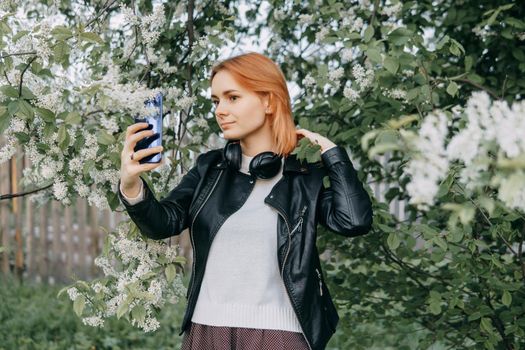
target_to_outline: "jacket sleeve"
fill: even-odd
[[[317,213],[320,223],[327,228],[346,237],[363,235],[369,232],[371,228],[373,215],[371,201],[369,196],[358,177],[356,172],[344,148],[337,146],[328,150],[321,155],[322,162],[327,169],[330,182],[330,187],[325,189],[323,185],[319,194],[319,203],[317,209]]]
[[[183,176],[179,184],[164,198],[158,201],[142,177],[140,178],[143,184],[143,191],[144,199],[136,204],[130,204],[124,197],[120,190],[120,179],[118,185],[118,196],[132,220],[144,235],[152,239],[158,240],[167,238],[174,235],[179,235],[183,230],[189,226],[189,216],[188,212],[193,196],[194,191],[200,181],[200,177],[196,164],[190,171]]]

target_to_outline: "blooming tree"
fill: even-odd
[[[523,284],[525,273],[522,255],[523,234],[523,106],[525,58],[525,9],[519,2],[415,1],[379,0],[241,1],[207,2],[195,1],[99,1],[2,2],[0,21],[1,47],[0,130],[9,140],[0,151],[0,165],[12,156],[18,143],[32,160],[33,167],[24,171],[26,187],[43,189],[33,198],[41,203],[52,198],[68,205],[75,196],[86,197],[91,205],[114,210],[119,207],[116,188],[124,131],[135,115],[145,113],[143,100],[160,91],[165,95],[167,137],[165,141],[166,166],[144,177],[159,197],[168,193],[191,164],[188,151],[200,151],[210,136],[219,132],[207,96],[209,70],[223,45],[255,36],[268,41],[266,53],[280,64],[291,87],[300,92],[293,100],[294,116],[301,127],[317,132],[350,149],[363,180],[391,183],[384,202],[374,200],[374,233],[358,238],[344,238],[319,227],[318,247],[332,255],[322,263],[341,317],[340,330],[348,334],[342,348],[363,348],[417,342],[420,349],[439,343],[452,347],[516,348],[524,338]],[[143,238],[131,221],[125,222],[109,234],[103,255],[96,260],[106,277],[89,283],[80,281],[64,290],[74,301],[74,308],[87,324],[101,325],[106,316],[123,316],[146,331],[159,327],[153,316],[163,302],[176,302],[183,290],[175,268],[181,261],[171,247]],[[406,220],[401,220],[389,211],[390,200],[408,200]],[[301,142],[296,153],[312,161],[319,160],[319,150]],[[386,333],[390,337],[369,337],[371,329]],[[377,155],[389,153],[387,165],[378,162]],[[406,330],[418,331],[417,336],[407,340]]]

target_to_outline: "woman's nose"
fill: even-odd
[[[222,116],[227,114],[224,106],[225,105],[220,102],[218,102],[216,106],[215,114],[218,116]]]

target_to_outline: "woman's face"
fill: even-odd
[[[264,123],[267,121],[266,114],[266,108],[267,98],[262,99],[255,93],[247,90],[237,83],[231,74],[225,70],[217,72],[212,81],[211,88],[211,95],[212,101],[215,107],[215,117],[224,135],[224,139],[231,139],[240,140],[250,136],[255,136],[259,133],[263,133],[269,131],[269,125]]]

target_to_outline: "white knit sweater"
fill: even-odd
[[[279,173],[271,179],[257,179],[251,193],[242,207],[226,219],[216,234],[210,248],[202,284],[191,321],[195,323],[219,326],[241,327],[265,329],[277,329],[297,332],[301,332],[300,325],[291,305],[279,272],[277,253],[277,226],[278,214],[276,210],[264,203],[264,199],[282,176],[282,165]],[[241,172],[248,174],[249,163],[253,158],[242,154]],[[134,198],[125,197],[131,205],[142,200],[142,188],[140,194]]]

